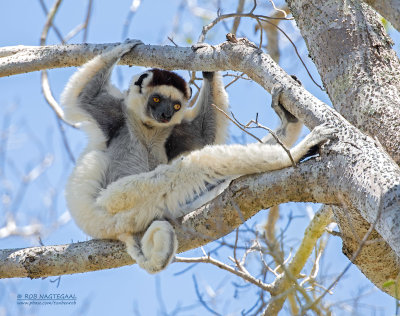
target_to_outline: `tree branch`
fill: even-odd
[[[180,223],[174,224],[179,242],[179,253],[198,247],[227,234],[237,227],[260,210],[281,203],[289,201],[303,201],[331,203],[337,203],[334,193],[330,190],[328,173],[323,162],[307,161],[295,169],[291,168],[264,174],[243,177],[234,181],[226,191],[209,203],[197,210],[185,216]],[[0,278],[25,277],[35,278],[92,271],[113,268],[133,264],[134,260],[126,253],[124,244],[118,241],[102,240],[92,240],[84,242],[74,243],[67,245],[37,247],[22,249],[10,249],[0,250]],[[241,209],[240,215],[234,205]],[[299,187],[307,188],[299,191]]]
[[[397,0],[364,0],[364,2],[368,4],[373,8],[381,15],[389,21],[396,30],[400,31],[400,2]]]
[[[338,111],[351,123],[376,139],[376,146],[382,145],[395,161],[400,162],[400,75],[400,62],[392,48],[392,42],[382,25],[378,16],[371,8],[357,1],[349,1],[344,7],[342,1],[330,0],[292,0],[288,3],[307,45],[311,56],[317,67],[334,107]],[[394,296],[394,288],[382,287],[388,279],[395,279],[400,271],[399,252],[394,249],[393,243],[387,244],[382,241],[365,245],[355,263],[369,279],[384,291]],[[350,207],[346,209],[334,208],[335,217],[338,222],[342,234],[344,254],[350,258],[361,240],[356,236],[363,236],[372,222],[372,217]],[[400,9],[400,2],[388,0],[381,1],[365,0],[399,29]],[[377,228],[371,235],[372,240],[387,240],[382,234],[382,230]],[[379,189],[380,184],[375,184],[371,182],[370,186]],[[315,8],[325,13],[323,15],[317,14]],[[363,173],[362,163],[358,172]],[[376,194],[375,200],[380,200]],[[376,210],[379,206],[375,203]],[[340,44],[341,50],[337,49]],[[358,146],[356,141],[353,145]],[[384,211],[382,216],[386,217]]]

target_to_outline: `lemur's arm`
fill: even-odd
[[[228,133],[228,127],[229,123],[225,116],[212,106],[213,103],[226,112],[229,106],[228,101],[228,97],[223,84],[220,73],[208,72],[203,72],[203,83],[195,106],[187,112],[185,121],[175,127],[172,132],[165,145],[169,161],[183,153],[192,151],[211,144],[225,144]]]
[[[221,145],[209,146],[192,152],[186,156],[176,160],[171,165],[161,165],[151,172],[122,178],[109,185],[99,196],[97,203],[111,213],[115,213],[129,209],[133,207],[140,209],[142,203],[144,205],[150,201],[157,204],[151,209],[158,210],[168,210],[174,218],[180,216],[180,206],[204,189],[206,183],[214,183],[227,177],[243,175],[276,170],[291,166],[291,161],[288,155],[279,144],[264,144],[256,143],[247,145]],[[335,132],[334,128],[328,125],[322,125],[317,127],[296,146],[290,152],[295,162],[299,161],[312,147],[326,141]],[[142,192],[151,192],[151,197]]]
[[[73,75],[65,88],[61,97],[61,102],[65,108],[65,114],[67,120],[74,123],[83,122],[92,122],[101,130],[106,139],[109,139],[124,120],[122,109],[123,94],[110,83],[110,76],[113,68],[120,58],[141,42],[140,41],[130,40],[96,57],[92,60],[84,65],[80,70]]]

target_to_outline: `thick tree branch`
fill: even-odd
[[[377,138],[394,159],[400,163],[400,61],[391,47],[392,43],[381,24],[379,17],[367,6],[355,1],[348,1],[344,7],[342,1],[304,0],[291,0],[289,5],[308,47],[310,54],[316,65],[335,109],[353,124],[365,132]],[[399,253],[387,245],[384,241],[365,244],[355,263],[368,278],[384,291],[394,294],[394,288],[383,288],[384,281],[395,279],[400,271]],[[364,214],[352,208],[344,209],[334,208],[335,217],[339,224],[342,234],[344,254],[351,258],[353,252],[357,249],[360,239],[370,226],[371,218],[366,221]],[[367,1],[394,24],[398,23],[400,1]],[[370,235],[372,240],[382,239],[379,229]]]
[[[392,24],[394,28],[400,31],[400,1],[396,0],[364,0],[364,2],[368,4],[373,8],[381,15],[385,18]]]
[[[309,161],[299,165],[297,169],[291,168],[258,175],[244,177],[234,181],[224,193],[198,210],[188,215],[182,219],[182,224],[175,224],[179,245],[179,252],[187,251],[224,236],[242,223],[242,216],[246,220],[262,209],[268,208],[273,205],[289,201],[304,201],[332,203],[338,203],[335,199],[337,195],[330,191],[329,180],[329,175],[323,162]],[[38,247],[23,249],[12,249],[0,250],[0,278],[26,277],[35,278],[58,275],[78,273],[113,268],[133,264],[133,259],[126,253],[124,244],[118,241],[100,240],[92,240],[67,245]],[[238,214],[238,206],[242,214]],[[298,188],[307,188],[302,191]]]
[[[378,139],[395,161],[400,162],[400,62],[392,47],[393,43],[386,33],[376,13],[366,5],[356,1],[351,1],[344,6],[342,0],[316,0],[312,1],[304,0],[288,1],[289,5],[308,47],[310,54],[316,65],[335,109],[340,113],[356,127]]]

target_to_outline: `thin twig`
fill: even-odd
[[[46,6],[43,0],[39,0],[39,2],[46,16],[48,16],[48,11]],[[58,28],[52,23],[51,22],[52,26],[52,27],[58,37],[62,39],[62,35]],[[59,5],[58,3],[57,8]]]
[[[60,123],[59,120],[61,120],[72,127],[76,128],[75,124],[71,124],[65,120],[63,111],[60,106],[54,98],[49,84],[48,75],[46,70],[41,72],[41,84],[43,93],[46,100],[55,113],[57,117],[57,121],[60,132],[62,136],[63,142],[67,151],[68,155],[73,163],[75,163],[75,159],[73,155],[68,142],[66,138],[65,132]],[[56,2],[48,14],[47,19],[40,38],[40,45],[45,45],[50,28],[53,24],[53,21],[62,0],[57,0]]]
[[[198,263],[209,263],[238,276],[247,281],[251,283],[268,292],[272,290],[271,284],[267,284],[258,279],[255,278],[249,274],[239,271],[232,267],[209,256],[204,256],[202,257],[187,258],[181,257],[175,257],[175,262]]]
[[[314,83],[317,86],[323,91],[326,91],[322,86],[317,83],[311,74],[302,58],[299,53],[297,47],[287,34],[277,25],[271,22],[270,20],[293,20],[293,18],[287,18],[273,17],[261,15],[257,15],[253,14],[255,7],[248,13],[242,13],[240,14],[236,13],[220,15],[214,20],[210,24],[203,26],[202,32],[198,39],[197,43],[203,43],[207,34],[209,30],[213,28],[216,24],[225,19],[231,18],[244,17],[255,19],[259,25],[261,34],[259,47],[261,47],[262,41],[262,26],[260,22],[261,21],[268,23],[277,28],[289,41],[294,48],[295,52],[305,69],[310,78]]]
[[[381,213],[383,208],[383,195],[381,192],[380,197],[380,202],[378,212],[374,221],[370,226],[367,232],[366,232],[357,249],[353,254],[348,264],[325,291],[315,300],[310,304],[304,307],[302,311],[302,315],[304,315],[308,309],[310,309],[314,306],[319,303],[324,296],[330,292],[330,291],[350,268],[353,264],[353,263],[360,253],[370,235],[374,230],[377,223],[380,218]]]
[[[251,13],[243,13],[241,14],[235,13],[220,15],[219,14],[217,18],[207,25],[203,26],[202,32],[198,39],[197,43],[203,43],[205,39],[206,35],[210,29],[211,29],[217,24],[223,20],[226,19],[230,18],[243,17],[247,17],[255,19],[257,18],[263,21],[267,19],[291,20],[293,20],[293,18],[284,18],[272,17],[261,15],[254,15],[254,14],[250,12]]]
[[[240,17],[236,17],[234,20],[232,27],[230,31],[230,33],[231,33],[236,35],[238,28],[240,24],[241,19]],[[245,0],[239,0],[238,5],[236,11],[238,14],[243,13],[244,8]]]
[[[249,132],[244,128],[243,128],[229,116],[226,112],[221,109],[216,105],[214,104],[210,104],[213,106],[219,111],[223,114],[231,121],[240,129],[257,140],[258,142],[263,143],[261,139],[260,139],[256,136],[253,134]]]
[[[236,123],[240,125],[244,128],[261,128],[267,130],[275,140],[284,150],[287,154],[290,160],[293,167],[296,168],[297,166],[291,154],[289,149],[282,143],[277,135],[269,128],[263,125],[258,122],[258,115],[256,119],[257,120],[251,120],[245,125],[239,122],[236,118],[232,112],[231,113],[231,114]],[[255,124],[257,126],[251,126],[251,124]]]

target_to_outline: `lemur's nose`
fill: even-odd
[[[169,122],[171,119],[172,115],[168,113],[163,112],[161,115],[161,121],[164,122]]]

